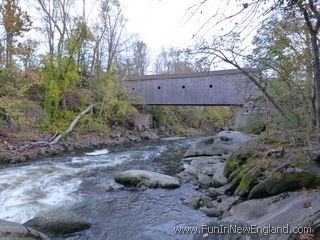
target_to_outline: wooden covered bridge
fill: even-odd
[[[256,89],[253,83],[239,70],[219,70],[221,71],[216,71],[197,73],[169,74],[163,75],[149,75],[127,79],[124,81],[128,91],[129,97],[132,98],[134,103],[143,103],[149,105],[183,105],[222,106],[241,106],[245,104],[246,100]]]

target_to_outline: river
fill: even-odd
[[[42,159],[27,163],[0,167],[0,219],[22,223],[38,215],[53,215],[62,216],[69,215],[75,218],[82,219],[92,223],[91,229],[62,238],[58,237],[51,239],[86,240],[115,240],[188,239],[192,235],[174,234],[174,227],[181,226],[200,226],[210,220],[204,213],[183,205],[180,199],[189,197],[193,195],[200,195],[193,188],[192,184],[182,184],[180,188],[171,190],[161,189],[149,189],[142,191],[133,189],[121,190],[122,186],[114,182],[113,175],[121,171],[132,169],[140,169],[159,172],[173,176],[181,170],[181,159],[187,148],[195,139],[187,139],[176,141],[167,141],[161,140],[147,141],[102,149],[93,149],[60,156]],[[96,186],[98,184],[110,184],[116,189],[110,192]]]

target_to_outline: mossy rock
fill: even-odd
[[[275,173],[273,176],[273,178],[281,180],[290,180],[299,181],[302,185],[305,181],[306,185],[305,187],[311,187],[318,183],[318,179],[320,179],[315,176],[309,173],[305,172],[290,172],[288,173],[283,174],[279,173]]]
[[[229,180],[228,178],[229,182],[231,182],[240,174],[241,170],[241,168],[239,168],[234,171],[229,175]]]
[[[256,141],[250,141],[247,143],[238,150],[237,150],[231,154],[227,160],[224,170],[224,176],[229,177],[231,173],[246,163],[251,159],[255,157],[253,156],[257,153],[258,147],[258,145]]]
[[[259,178],[263,177],[263,175],[260,169],[261,168],[253,168],[242,175],[241,180],[236,190],[235,191],[235,195],[237,195],[243,197],[247,196],[251,190],[255,185],[259,183]]]
[[[0,163],[4,163],[7,162],[7,158],[5,156],[1,155],[0,156]]]
[[[118,183],[124,185],[133,185],[135,186],[143,180],[142,178],[135,176],[126,176],[119,174],[118,174],[114,176],[114,180]]]
[[[226,194],[230,194],[234,193],[234,192],[240,183],[241,182],[241,178],[238,174],[231,182],[226,185],[226,189],[225,192]]]
[[[283,173],[277,172],[270,176],[262,182],[257,185],[253,187],[249,195],[249,199],[266,197],[276,195],[285,192],[297,190],[303,188],[308,188],[315,187],[320,185],[320,178],[310,173],[306,172],[293,172]]]
[[[61,218],[41,217],[36,217],[32,219],[23,224],[24,226],[33,228],[34,229],[40,232],[42,232],[51,236],[52,235],[66,235],[71,234],[77,232],[83,231],[90,228],[91,224],[88,222],[81,220],[69,218]]]
[[[243,177],[247,174],[248,171],[250,171],[250,168],[246,168],[242,167],[244,168],[240,168],[232,173],[233,177],[229,184],[227,185],[226,192],[228,194],[233,194],[238,187],[241,182]]]
[[[131,185],[139,187],[145,187],[158,188],[158,187],[170,189],[179,187],[180,186],[180,182],[174,177],[166,175],[159,173],[142,170],[129,170],[117,174],[114,176],[114,180],[118,183],[125,185]]]
[[[211,182],[211,186],[215,188],[219,188],[220,187],[224,185],[218,181],[214,179],[212,179]]]

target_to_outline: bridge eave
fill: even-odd
[[[134,105],[141,105],[158,106],[228,106],[241,107],[245,104],[175,104],[177,103],[173,104],[156,104],[152,103],[148,104],[142,103],[131,103]]]

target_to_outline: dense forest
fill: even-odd
[[[181,22],[187,28],[199,27],[190,38],[190,46],[164,46],[154,54],[150,44],[137,33],[130,33],[125,11],[128,0],[32,0],[2,0],[0,4],[0,239],[98,239],[188,239],[315,240],[320,238],[320,44],[320,0],[151,0],[139,1],[157,7],[166,2],[166,9],[178,13],[175,3],[180,2],[187,10]],[[129,97],[150,91],[169,101],[151,101],[145,96]],[[150,104],[191,104],[186,106]],[[168,13],[159,9],[164,19]],[[198,100],[194,95],[201,96],[204,101]],[[193,106],[207,104],[220,106]],[[89,8],[93,3],[95,11]]]
[[[203,71],[209,68],[209,63],[190,55],[190,50],[173,49],[163,49],[151,67],[149,59],[148,46],[134,34],[126,32],[126,19],[122,12],[122,7],[120,1],[100,0],[96,23],[89,23],[86,19],[86,5],[84,4],[82,15],[77,16],[72,11],[78,1],[38,0],[30,3],[38,11],[34,20],[29,12],[23,11],[17,0],[6,0],[1,5],[1,26],[3,37],[1,41],[0,78],[0,94],[1,134],[5,136],[26,138],[34,136],[34,132],[48,131],[54,133],[66,130],[76,115],[91,104],[95,104],[94,110],[82,118],[76,128],[88,131],[96,131],[107,132],[115,126],[129,127],[131,118],[141,110],[141,106],[136,107],[130,104],[123,81],[127,77],[147,74],[148,65],[151,72],[157,74]],[[177,134],[185,132],[184,128],[209,129],[213,127],[220,127],[225,124],[231,113],[230,109],[224,108],[190,107],[150,107],[142,106],[148,112],[153,113],[158,126],[162,126]],[[33,33],[40,34],[44,39],[36,40],[30,37]],[[35,21],[42,21],[42,27],[33,26]]]
[[[94,108],[82,118],[75,128],[90,131],[108,132],[117,126],[128,128],[133,116],[142,111],[152,113],[159,128],[168,128],[171,132],[180,134],[193,129],[213,129],[231,122],[235,110],[225,107],[167,107],[133,106],[130,102],[122,81],[127,77],[151,74],[198,72],[212,70],[215,63],[221,61],[241,70],[261,91],[253,96],[251,100],[258,103],[260,109],[266,116],[261,124],[261,119],[251,119],[249,130],[263,129],[260,124],[267,125],[267,130],[274,131],[283,130],[289,134],[301,137],[306,144],[311,144],[313,138],[320,131],[319,122],[319,59],[317,39],[320,21],[317,1],[277,1],[273,3],[266,1],[256,1],[235,3],[241,11],[237,14],[218,21],[223,25],[225,20],[245,14],[243,22],[235,27],[209,38],[199,38],[193,49],[163,48],[154,62],[150,62],[148,47],[136,34],[130,34],[126,29],[126,19],[122,11],[121,1],[100,0],[95,22],[89,22],[86,17],[86,6],[84,0],[82,14],[76,15],[72,10],[78,1],[34,0],[29,2],[38,14],[23,11],[18,0],[6,0],[1,3],[1,28],[2,32],[0,64],[0,98],[1,134],[5,136],[26,138],[34,136],[34,132],[47,131],[53,133],[64,132],[78,114],[92,104]],[[244,46],[243,41],[247,22],[255,19],[256,23],[250,47]],[[247,71],[248,68],[260,69],[259,75]],[[43,39],[30,38],[34,34],[41,34]],[[36,26],[34,22],[41,20],[42,26]],[[197,4],[199,8],[208,1]],[[260,7],[260,12],[254,12]]]

